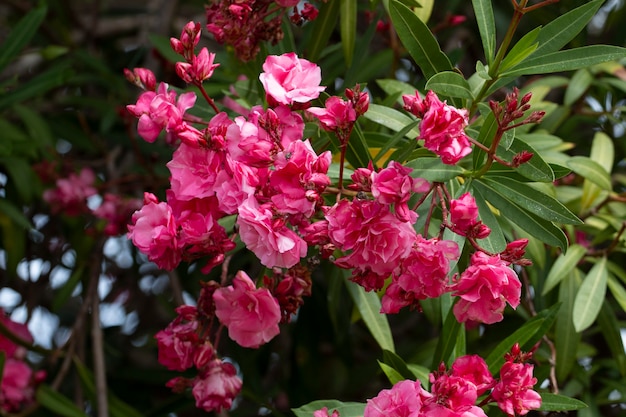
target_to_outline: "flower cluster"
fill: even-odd
[[[532,375],[534,365],[527,363],[533,354],[521,352],[517,344],[505,358],[506,360],[500,371],[500,377],[495,379],[482,358],[476,355],[465,355],[456,359],[448,371],[443,363],[437,371],[429,375],[430,391],[425,390],[419,381],[404,380],[396,383],[391,389],[383,390],[375,397],[368,400],[363,417],[437,417],[441,416],[456,417],[487,417],[481,406],[495,402],[502,411],[511,417],[525,414],[541,406],[541,397],[533,388],[537,381]],[[480,405],[476,404],[480,398]]]
[[[2,352],[4,359],[2,377],[0,384],[0,407],[4,412],[13,413],[18,412],[33,402],[35,398],[35,390],[37,385],[44,380],[46,375],[45,371],[34,371],[29,364],[25,361],[26,349],[9,339],[4,335],[0,335],[0,352]],[[2,327],[26,343],[33,344],[33,338],[26,325],[14,322],[0,308],[0,320]]]
[[[100,196],[102,201],[98,207],[92,210],[88,205],[88,199],[99,194],[95,185],[96,175],[90,168],[83,168],[79,174],[71,173],[66,177],[57,178],[55,183],[56,187],[44,191],[43,198],[50,206],[52,213],[57,214],[61,213],[73,217],[85,214],[90,214],[104,222],[103,233],[108,236],[118,236],[125,233],[133,212],[141,206],[141,202],[133,198],[124,198],[115,193],[107,192]]]
[[[229,407],[241,383],[235,383],[231,366],[216,359],[218,332],[225,325],[231,339],[246,348],[258,348],[279,334],[279,324],[288,322],[311,291],[310,266],[316,262],[316,254],[353,273],[351,279],[368,291],[383,291],[381,313],[396,313],[405,307],[420,309],[420,301],[450,293],[458,298],[453,314],[463,323],[493,323],[502,319],[505,305],[519,306],[522,286],[511,264],[524,264],[524,241],[514,241],[501,253],[489,253],[477,243],[491,232],[480,219],[476,202],[469,192],[453,199],[444,185],[416,177],[412,169],[392,159],[383,167],[358,167],[351,173],[350,183],[343,187],[344,157],[357,119],[369,110],[369,95],[358,86],[345,90],[345,97],[330,96],[323,107],[311,106],[323,90],[320,67],[292,53],[267,57],[259,77],[269,107],[254,106],[233,117],[219,110],[202,86],[215,69],[214,56],[203,49],[197,56],[194,50],[200,36],[200,25],[191,21],[170,45],[187,61],[176,66],[179,77],[197,86],[216,113],[208,123],[186,113],[196,101],[194,92],[178,95],[162,83],[157,86],[147,70],[127,71],[132,82],[146,90],[128,110],[139,119],[138,131],[145,140],[152,143],[163,131],[174,152],[167,166],[172,176],[164,200],[145,192],[143,207],[133,214],[127,237],[157,266],[171,271],[182,261],[208,259],[201,272],[206,273],[225,260],[238,238],[271,273],[256,282],[240,270],[228,285],[228,271],[223,271],[220,284],[213,282],[204,287],[197,307],[179,308],[177,319],[158,335],[160,361],[170,369],[180,371],[195,367],[198,375],[193,378],[177,378],[168,384],[177,391],[191,388],[199,407],[209,410]],[[471,151],[466,134],[467,111],[442,103],[432,91],[425,96],[404,96],[405,108],[421,119],[420,139],[447,164],[454,164]],[[440,371],[433,379],[433,392],[420,391],[419,383],[405,383],[398,390],[415,393],[411,407],[426,410],[462,410],[481,415],[474,402],[492,383],[458,370],[477,366],[478,358],[456,363],[451,372]],[[329,150],[318,154],[304,134],[304,118],[316,120],[324,131],[337,137],[341,154],[337,188],[329,176],[331,157]],[[451,264],[460,258],[460,249],[455,241],[442,239],[445,228],[467,239],[474,251],[467,269],[453,276]],[[416,231],[417,208],[430,199],[431,205],[423,235]],[[441,234],[430,238],[428,224],[435,208],[442,210]],[[370,408],[382,410],[400,397],[392,392]],[[244,1],[229,5],[229,12],[250,16]],[[231,235],[218,221],[236,215],[236,226]],[[222,392],[211,385],[222,378]]]
[[[298,25],[315,19],[319,11],[309,2],[304,2],[300,8],[299,1],[291,0],[213,0],[206,9],[207,29],[215,38],[218,42],[232,46],[238,58],[245,62],[249,61],[255,58],[259,51],[261,42],[268,42],[274,45],[281,40],[284,35],[281,26],[283,16],[291,10],[290,20]]]

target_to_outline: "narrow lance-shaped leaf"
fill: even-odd
[[[567,160],[567,166],[574,172],[605,190],[611,190],[612,187],[610,178],[608,174],[601,165],[589,158],[581,156],[576,156]]]
[[[583,5],[568,12],[558,17],[543,27],[538,35],[537,40],[539,44],[538,48],[534,51],[533,56],[539,56],[558,51],[562,48],[584,29],[600,7],[604,2],[604,0],[592,0]]]
[[[47,12],[47,8],[44,4],[30,11],[27,15],[26,15],[16,24],[12,28],[6,39],[0,46],[0,73],[21,51],[25,47],[35,34],[43,21]]]
[[[450,71],[445,71],[435,75],[428,80],[425,87],[426,90],[432,90],[441,96],[444,96],[458,98],[473,100],[473,96],[468,83],[461,75],[456,72]]]
[[[618,60],[626,57],[626,48],[607,45],[592,45],[573,49],[555,52],[549,54],[529,58],[511,69],[502,73],[502,77],[539,74],[568,71],[574,70],[587,67],[604,62]]]
[[[344,56],[346,63],[346,67],[350,67],[352,63],[356,38],[357,24],[357,0],[339,0],[340,4],[340,31]]]
[[[573,314],[573,318],[574,326],[577,332],[581,332],[589,327],[595,321],[602,306],[606,292],[608,276],[607,265],[607,258],[603,257],[594,265],[588,273],[579,289],[574,303]]]
[[[626,378],[626,355],[621,335],[621,327],[616,317],[615,312],[608,303],[603,303],[599,314],[598,315],[598,322],[601,332],[611,351],[613,357],[622,376]]]
[[[544,411],[555,411],[553,412],[566,411],[577,410],[582,409],[588,407],[585,403],[579,400],[565,396],[549,393],[545,393],[540,393],[542,400],[541,407],[537,410]]]
[[[365,324],[374,338],[381,348],[394,352],[395,348],[389,324],[385,314],[380,313],[381,305],[379,298],[375,292],[367,292],[360,286],[351,282],[346,279],[346,286]]]
[[[444,182],[454,178],[462,174],[463,172],[462,168],[454,165],[445,164],[438,158],[419,158],[408,162],[404,165],[413,169],[412,176],[422,178],[432,182]]]
[[[374,104],[370,104],[368,110],[364,115],[365,118],[387,127],[397,132],[403,130],[406,126],[415,122],[415,120],[397,110],[385,106]],[[420,133],[418,128],[416,126],[407,132],[405,136],[411,139],[418,137]]]
[[[365,405],[364,403],[348,402],[343,402],[335,400],[317,400],[297,408],[292,409],[292,412],[298,417],[311,417],[315,411],[319,410],[326,407],[331,414],[334,410],[338,411],[341,417],[359,417],[363,416]]]
[[[339,17],[339,13],[340,1],[330,1],[323,4],[320,8],[317,18],[314,20],[311,31],[314,36],[310,36],[305,51],[305,57],[311,61],[316,62],[319,58],[323,49],[328,45],[328,41],[335,27],[336,22]]]
[[[389,5],[390,11],[390,16],[395,29],[404,46],[420,68],[427,79],[442,71],[454,70],[447,56],[441,51],[440,47],[432,33],[424,23],[412,11],[397,0],[391,0]]]
[[[501,146],[499,146],[496,152],[497,156],[507,161],[512,161],[515,156],[521,152],[527,152],[533,155],[529,161],[513,169],[525,177],[533,181],[542,182],[552,182],[555,178],[554,172],[550,166],[532,146],[515,136],[509,145],[508,149],[505,149]]]
[[[520,63],[535,51],[538,45],[536,41],[540,30],[540,28],[536,28],[529,32],[520,39],[511,49],[504,58],[500,67],[500,71],[503,72],[510,68],[511,68]]]
[[[571,273],[586,253],[586,248],[578,244],[574,244],[569,247],[567,252],[560,255],[554,263],[545,281],[542,295],[546,294],[563,280],[567,275]]]
[[[559,301],[563,304],[558,314],[555,327],[555,340],[556,354],[559,359],[556,364],[556,371],[558,380],[563,380],[568,376],[576,362],[576,354],[582,335],[575,330],[572,318],[575,297],[579,286],[580,276],[580,270],[575,268],[572,273],[566,276],[559,287]]]
[[[496,30],[495,25],[495,20],[493,12],[491,0],[472,0],[472,3],[478,26],[483,46],[485,56],[489,65],[492,63],[495,56]]]
[[[557,200],[548,195],[543,193],[528,185],[505,177],[486,177],[481,180],[498,191],[502,195],[514,203],[544,219],[550,221],[567,224],[582,224],[582,221]]]
[[[441,362],[447,362],[451,355],[455,347],[457,339],[461,330],[461,323],[458,322],[451,309],[449,309],[445,320],[442,332],[439,338],[431,366],[433,369],[437,369]]]
[[[71,400],[60,393],[54,390],[46,384],[41,384],[36,391],[36,399],[39,404],[48,410],[54,413],[54,415],[68,417],[85,417],[88,415],[75,405]]]

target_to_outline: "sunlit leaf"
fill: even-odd
[[[536,41],[540,28],[535,28],[535,29],[527,33],[513,46],[504,59],[500,67],[500,71],[505,71],[508,69],[513,67],[521,62],[534,52],[537,48],[538,44]]]
[[[588,273],[578,291],[574,302],[573,317],[574,326],[577,332],[581,332],[589,327],[596,319],[604,301],[606,291],[608,275],[606,263],[608,258],[603,257],[594,265]]]
[[[573,244],[568,248],[567,252],[560,255],[555,261],[546,278],[543,289],[542,294],[546,294],[563,280],[567,275],[571,273],[586,253],[586,248],[577,244]]]
[[[415,122],[415,120],[397,110],[384,106],[370,103],[368,111],[363,116],[368,119],[391,129],[392,130],[397,132],[402,130],[406,126]],[[413,139],[419,136],[419,129],[415,127],[407,132],[406,137]]]
[[[334,410],[337,410],[341,417],[359,417],[363,416],[363,412],[365,407],[365,403],[347,402],[343,402],[335,400],[317,400],[297,408],[293,408],[291,411],[298,417],[311,417],[314,411],[316,411],[326,407],[331,415]]]
[[[589,158],[581,156],[570,157],[567,163],[568,168],[572,169],[575,173],[588,180],[605,190],[611,190],[612,187],[609,175],[600,164]]]
[[[484,53],[490,65],[493,61],[495,55],[496,33],[495,20],[493,12],[491,0],[471,0],[478,25],[479,31],[483,46]]]
[[[459,73],[451,71],[445,71],[437,74],[430,78],[426,84],[425,89],[428,90],[432,90],[441,96],[453,97],[458,98],[473,100],[473,96],[468,83]]]
[[[404,165],[413,169],[412,176],[422,178],[432,182],[444,182],[454,178],[462,174],[463,169],[455,165],[444,164],[440,158],[419,158],[408,162]]]

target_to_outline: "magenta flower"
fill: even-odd
[[[453,312],[459,322],[473,321],[491,324],[501,321],[503,317],[502,313],[507,302],[515,309],[519,304],[521,295],[521,284],[515,272],[498,256],[490,256],[482,252],[475,252],[471,258],[470,265],[461,275],[460,280],[453,285],[454,295],[462,298],[454,305]]]
[[[69,216],[75,216],[89,211],[87,204],[87,198],[98,193],[94,185],[95,179],[95,173],[89,168],[83,168],[78,175],[72,173],[66,178],[61,178],[56,181],[56,188],[47,190],[43,193],[43,198],[51,207],[53,213],[63,213]]]
[[[478,208],[474,198],[468,191],[460,197],[451,201],[450,206],[450,221],[452,225],[452,231],[462,236],[481,239],[485,238],[490,234],[491,230],[478,219]]]
[[[484,359],[477,355],[464,355],[456,359],[452,365],[451,370],[451,375],[463,378],[476,386],[477,394],[479,396],[486,392],[487,390],[492,388],[495,382]]]
[[[263,65],[263,72],[258,76],[266,92],[268,101],[273,108],[278,104],[290,105],[296,103],[306,103],[317,98],[320,92],[324,91],[325,87],[320,87],[321,79],[321,69],[315,64],[305,59],[300,59],[295,53],[291,52],[279,56],[271,55],[267,57]]]
[[[153,262],[159,267],[167,270],[171,270],[177,266],[181,260],[181,254],[178,246],[177,225],[170,206],[164,202],[158,202],[157,197],[150,193],[144,193],[144,206],[132,215],[132,224],[128,226],[128,238],[132,240],[133,244]]]
[[[29,365],[21,360],[13,358],[6,358],[4,364],[2,378],[0,385],[0,408],[11,413],[20,411],[25,406],[35,401],[35,386],[45,378],[45,372],[42,371],[34,372]]]
[[[194,363],[194,354],[199,343],[199,339],[197,333],[198,323],[195,319],[195,308],[191,306],[182,306],[177,309],[180,315],[164,329],[158,332],[155,336],[158,348],[158,360],[160,364],[171,370],[183,371],[191,367]],[[190,311],[193,311],[193,321],[185,320],[184,315]]]
[[[382,204],[394,204],[394,210],[396,215],[401,221],[413,223],[417,220],[417,213],[409,209],[408,202],[412,195],[419,192],[423,193],[429,190],[430,184],[424,179],[415,179],[408,175],[412,172],[412,168],[405,167],[395,161],[390,161],[387,167],[377,172],[372,172],[371,177],[371,192],[375,199]]]
[[[212,76],[214,71],[220,64],[214,64],[215,53],[209,53],[207,48],[203,47],[197,55],[193,55],[190,63],[186,62],[176,62],[175,69],[178,76],[187,83],[199,84],[208,79]]]
[[[171,173],[171,188],[177,200],[189,200],[195,198],[205,198],[215,195],[216,178],[218,174],[222,169],[224,161],[224,154],[202,147],[198,148],[182,143],[174,153],[171,161],[166,164]]]
[[[404,380],[396,383],[391,389],[381,391],[376,397],[367,400],[367,404],[364,411],[364,417],[421,417],[423,412],[422,408],[424,400],[432,396],[431,394],[424,390],[421,386],[419,381]]]
[[[196,402],[196,407],[209,411],[219,411],[230,408],[234,399],[241,391],[242,381],[237,375],[236,369],[232,364],[218,360],[214,360],[208,367],[208,370],[193,380],[193,384],[192,393]]]
[[[259,205],[254,197],[249,197],[239,208],[239,214],[237,222],[242,242],[259,258],[262,264],[268,267],[282,267],[289,268],[297,264],[302,257],[306,256],[307,248],[306,242],[292,230],[287,227],[283,219],[274,217],[274,214],[269,205]]]
[[[339,97],[335,96],[332,96],[325,101],[325,108],[315,107],[310,107],[305,111],[315,116],[319,121],[323,129],[327,131],[333,131],[342,130],[347,131],[351,129],[357,118],[357,114],[353,104],[351,101],[345,101]]]
[[[213,298],[215,305],[215,313],[218,318],[228,329],[229,337],[244,347],[256,348],[274,338],[279,332],[278,324],[281,318],[280,305],[267,288],[257,288],[248,275],[244,271],[239,271],[233,280],[233,285],[218,289],[214,293]]]
[[[492,391],[492,396],[496,401],[501,410],[511,417],[521,415],[525,415],[531,410],[539,408],[542,402],[541,396],[537,392],[532,389],[537,382],[537,379],[533,377],[533,365],[526,363],[517,363],[511,360],[505,362],[500,371],[500,379]]]
[[[422,101],[416,91],[416,96],[403,96],[405,108],[421,119],[420,128],[420,138],[425,141],[424,146],[436,154],[447,164],[455,164],[471,152],[470,142],[464,131],[468,124],[468,111],[464,109],[458,109],[440,101],[435,92],[429,91]]]

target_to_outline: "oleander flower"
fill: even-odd
[[[265,90],[271,106],[279,104],[290,105],[296,103],[307,103],[312,100],[316,99],[325,88],[320,86],[321,80],[321,70],[319,66],[305,59],[300,59],[295,53],[291,52],[279,56],[273,55],[268,56],[263,65],[263,72],[258,76]]]

